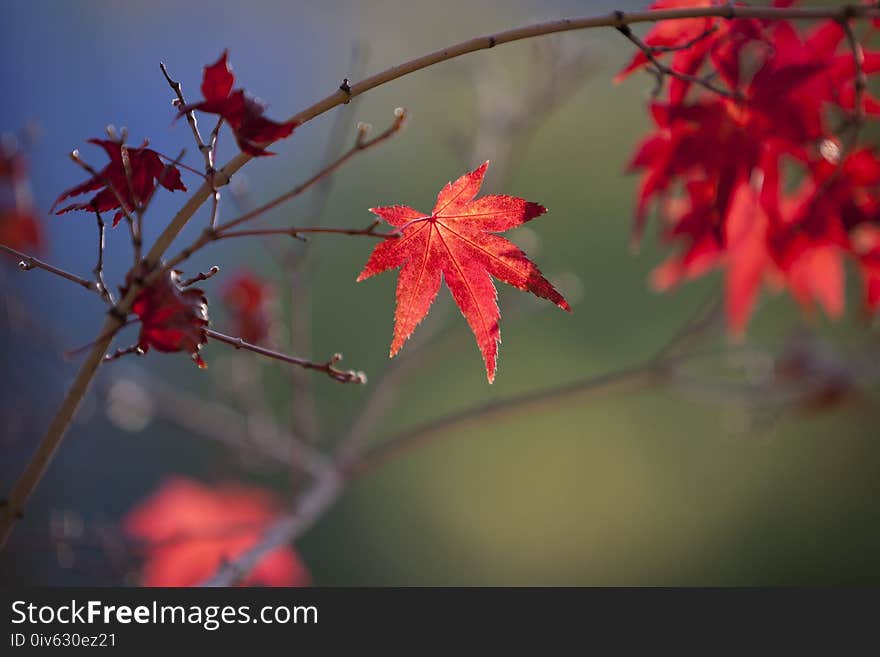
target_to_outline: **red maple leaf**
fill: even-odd
[[[489,382],[494,380],[500,330],[496,291],[491,276],[553,302],[561,308],[570,312],[568,303],[518,247],[496,234],[518,226],[546,212],[543,206],[519,198],[502,195],[487,195],[475,200],[488,166],[488,161],[475,170],[446,185],[440,192],[431,215],[400,205],[375,208],[370,210],[397,229],[401,236],[389,238],[377,245],[357,280],[361,281],[390,269],[401,268],[397,286],[394,336],[390,352],[393,358],[428,312],[444,279],[462,313],[471,327],[484,360]]]
[[[143,352],[147,352],[151,347],[159,351],[168,353],[183,351],[189,353],[198,366],[203,369],[206,365],[198,352],[207,341],[206,329],[208,325],[208,313],[207,300],[202,290],[197,288],[180,289],[177,272],[169,271],[139,293],[132,305],[132,311],[140,319],[141,327],[138,345]]]
[[[213,64],[205,67],[201,89],[204,101],[180,108],[180,115],[193,110],[219,115],[232,129],[240,149],[252,156],[265,156],[274,154],[264,149],[266,145],[289,136],[296,126],[295,122],[278,123],[263,116],[267,108],[262,102],[250,96],[242,89],[233,90],[235,79],[228,62],[228,52],[224,51],[219,60]]]
[[[126,174],[122,151],[123,145],[113,140],[91,139],[87,142],[103,147],[111,162],[95,176],[85,182],[62,193],[51,207],[53,211],[62,200],[89,192],[99,190],[97,194],[87,202],[68,205],[57,211],[58,215],[75,210],[79,210],[103,212],[115,209],[121,209],[114,215],[113,226],[117,225],[125,214],[120,198],[125,204],[125,208],[131,213],[140,204],[150,199],[158,183],[170,191],[186,191],[179,169],[175,166],[167,166],[156,151],[147,148],[147,140],[138,148],[127,148],[130,174]]]
[[[222,297],[230,312],[235,334],[250,343],[260,344],[268,337],[275,321],[274,306],[275,293],[271,285],[250,272],[242,271],[230,278],[223,288]]]
[[[123,522],[123,529],[128,537],[138,542],[144,557],[141,580],[144,586],[193,586],[210,577],[226,562],[237,557],[257,543],[265,530],[277,517],[277,505],[273,496],[264,490],[236,485],[211,487],[183,477],[171,477],[153,495],[140,503],[128,513]],[[285,546],[275,549],[264,556],[241,584],[245,586],[304,586],[309,584],[309,574],[292,547]]]

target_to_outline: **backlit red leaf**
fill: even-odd
[[[152,348],[162,352],[170,353],[182,351],[188,353],[200,368],[207,367],[199,354],[201,348],[207,341],[208,311],[207,300],[202,290],[197,288],[181,289],[178,282],[178,273],[169,271],[139,293],[132,306],[132,312],[139,318],[141,325],[138,347],[145,352]]]
[[[125,215],[121,199],[129,213],[150,199],[158,184],[170,191],[186,191],[179,169],[175,166],[166,165],[156,151],[148,148],[146,140],[139,148],[125,147],[115,140],[89,139],[89,143],[102,147],[110,160],[103,170],[85,182],[62,193],[53,204],[53,210],[65,199],[94,191],[99,192],[86,202],[72,204],[57,210],[56,215],[75,210],[102,212],[118,209],[113,220],[114,227]],[[122,154],[123,147],[127,150],[131,170],[127,176]]]
[[[444,280],[471,329],[484,359],[489,383],[494,380],[500,335],[497,296],[492,277],[551,301],[568,312],[569,305],[537,268],[516,245],[495,234],[516,227],[546,212],[544,206],[511,196],[489,195],[476,199],[489,162],[446,185],[439,194],[433,211],[428,215],[405,206],[373,207],[372,212],[400,231],[400,236],[387,239],[377,245],[360,275],[358,282],[393,268],[401,268],[398,280],[394,335],[390,355],[396,354],[426,315]]]

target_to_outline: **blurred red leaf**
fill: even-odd
[[[14,249],[24,251],[40,251],[44,243],[44,236],[42,224],[36,215],[30,211],[23,211],[13,208],[0,209],[0,242]]]
[[[126,535],[138,543],[144,558],[141,581],[144,586],[193,586],[210,577],[225,563],[234,559],[256,544],[278,514],[275,498],[265,490],[237,485],[208,486],[184,477],[172,477],[165,481],[156,492],[133,508],[123,520],[123,529]],[[309,574],[293,549],[286,546],[270,551],[240,584],[244,586],[305,586],[309,584]]]
[[[222,298],[230,312],[234,333],[246,341],[255,344],[261,344],[268,338],[274,321],[274,305],[275,293],[270,283],[247,271],[242,271],[231,277],[223,287]]]

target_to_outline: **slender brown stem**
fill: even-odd
[[[351,99],[374,88],[435,64],[478,51],[517,41],[561,32],[663,21],[710,17],[731,19],[750,18],[765,20],[806,20],[876,18],[880,17],[880,10],[870,5],[850,5],[834,7],[753,7],[728,4],[723,5],[629,12],[613,12],[607,15],[560,19],[524,26],[471,39],[430,53],[393,67],[349,86],[347,90],[339,90],[292,116],[289,120],[302,124]]]
[[[479,405],[457,412],[395,435],[364,453],[361,448],[366,434],[355,426],[337,450],[336,465],[317,477],[312,486],[299,497],[294,513],[282,517],[268,530],[257,544],[238,558],[225,565],[212,577],[205,582],[206,586],[227,586],[237,582],[250,572],[268,551],[296,539],[312,525],[319,516],[331,506],[345,490],[345,484],[413,448],[440,437],[454,435],[451,430],[471,422],[534,411],[538,407],[575,400],[590,401],[612,394],[647,389],[673,379],[685,355],[678,347],[692,346],[695,339],[712,330],[713,326],[706,318],[715,314],[713,304],[707,310],[704,305],[653,356],[639,365],[595,377],[588,377],[571,383],[494,402]]]
[[[185,288],[199,282],[207,280],[219,273],[220,269],[219,267],[215,265],[210,268],[207,272],[200,272],[194,277],[182,281],[179,285],[181,288]]]
[[[218,233],[226,232],[233,228],[257,217],[300,195],[317,183],[329,176],[359,153],[366,151],[386,141],[399,132],[405,123],[406,111],[399,107],[395,112],[395,118],[392,124],[382,133],[371,139],[367,139],[368,127],[364,125],[359,127],[358,136],[353,146],[341,156],[306,181],[274,199],[235,219],[220,225],[217,229]]]
[[[848,150],[851,150],[858,140],[864,121],[865,112],[864,107],[864,94],[867,87],[867,78],[864,68],[864,53],[861,45],[856,37],[851,21],[847,19],[839,21],[844,31],[848,45],[852,53],[855,72],[854,79],[854,105],[851,119],[852,131],[850,138]]]
[[[628,25],[622,25],[616,28],[620,33],[641,50],[650,63],[653,71],[657,78],[657,85],[655,94],[660,92],[664,79],[670,77],[692,84],[698,85],[715,94],[735,100],[742,100],[741,94],[735,90],[730,91],[712,83],[710,79],[677,71],[661,62],[656,55],[654,49],[646,44],[634,34]]]
[[[797,8],[787,7],[750,7],[729,4],[722,6],[653,10],[628,13],[616,12],[609,15],[557,20],[520,27],[490,35],[467,40],[408,61],[338,90],[294,115],[288,120],[301,125],[367,91],[429,66],[477,51],[520,40],[566,31],[703,17],[738,18],[755,18],[765,20],[796,20],[880,18],[880,10],[870,5],[848,5],[840,7]],[[105,337],[96,342],[79,371],[34,455],[0,512],[0,548],[5,543],[28,498],[39,481],[61,441],[109,346],[114,331],[120,327],[143,284],[135,281],[97,334]],[[230,177],[253,158],[241,152],[215,174],[214,178],[199,187],[163,230],[145,258],[146,270],[153,270],[190,219],[218,187],[228,184]],[[158,267],[151,276],[159,276]]]
[[[656,45],[647,46],[653,54],[660,54],[678,52],[689,49],[701,41],[707,38],[718,31],[718,26],[715,25],[689,40],[679,45],[672,46]]]
[[[230,237],[240,237],[254,235],[275,234],[256,231],[232,231],[231,229],[262,214],[271,209],[300,195],[333,173],[349,161],[357,154],[370,149],[384,142],[400,131],[403,126],[406,115],[405,110],[399,109],[395,111],[395,118],[391,126],[382,133],[371,139],[366,138],[368,128],[364,126],[359,127],[358,135],[354,145],[336,160],[323,168],[307,180],[286,193],[261,206],[215,228],[208,228],[195,241],[165,263],[164,270],[172,269],[212,242]],[[359,230],[350,232],[346,229],[312,229],[308,232],[331,232],[359,235],[368,233]],[[304,228],[298,232],[307,232]],[[289,230],[287,234],[292,234]]]
[[[220,568],[216,574],[204,582],[202,586],[229,586],[244,578],[268,552],[301,536],[335,502],[345,489],[344,485],[346,481],[359,476],[412,448],[440,435],[451,435],[448,429],[456,428],[473,420],[532,410],[537,406],[578,398],[585,399],[610,393],[640,389],[651,386],[659,380],[653,368],[636,368],[596,378],[591,378],[571,385],[521,396],[493,404],[479,406],[395,436],[367,453],[355,462],[339,462],[336,468],[330,468],[308,489],[300,496],[293,513],[283,516],[264,534],[256,545]]]
[[[315,233],[324,234],[337,234],[351,236],[367,236],[381,239],[398,237],[399,233],[375,230],[380,223],[377,221],[364,228],[356,229],[329,227],[294,227],[274,229],[258,229],[223,232],[216,235],[216,240],[252,236],[270,236],[281,235],[300,239],[303,234]]]
[[[190,433],[207,437],[236,450],[251,459],[256,454],[272,463],[295,466],[315,477],[319,476],[330,464],[325,456],[297,437],[283,431],[271,421],[261,422],[259,431],[255,431],[250,417],[221,403],[197,396],[172,386],[159,378],[139,373],[137,380],[144,385],[156,403],[156,412],[162,420],[169,421]]]
[[[0,244],[0,250],[1,250],[19,259],[19,268],[23,271],[29,271],[33,269],[38,268],[66,279],[79,285],[90,291],[99,292],[98,288],[95,282],[83,278],[47,263],[33,256],[23,253],[4,244]]]
[[[181,149],[177,157],[167,162],[160,173],[148,197],[143,202],[139,210],[139,215],[142,217],[149,208],[159,189],[163,184],[172,169],[182,165],[182,160],[186,153],[186,149]]]
[[[533,412],[538,407],[561,404],[576,398],[580,401],[587,401],[595,397],[643,389],[661,382],[666,370],[651,362],[649,365],[626,369],[604,376],[590,378],[546,390],[525,394],[498,402],[490,402],[420,426],[397,435],[370,449],[352,463],[341,463],[340,467],[349,475],[359,475],[371,470],[413,448],[428,442],[436,436],[471,423],[529,411]]]
[[[220,194],[215,185],[215,165],[216,147],[220,129],[223,123],[222,117],[220,117],[210,135],[208,142],[204,141],[199,130],[198,123],[193,110],[185,111],[186,120],[189,124],[198,148],[204,159],[205,165],[205,179],[212,189],[212,208],[209,223],[211,229],[215,228],[219,207]],[[160,70],[177,97],[176,105],[181,108],[188,107],[182,91],[181,83],[171,78],[164,63],[160,63]]]
[[[99,211],[95,211],[96,220],[98,231],[98,250],[97,263],[93,271],[95,278],[96,287],[98,292],[105,301],[111,305],[115,304],[111,292],[107,287],[103,275],[103,263],[105,244],[105,223]]]
[[[166,163],[173,163],[175,167],[179,167],[205,180],[206,178],[204,173],[180,161],[179,158],[173,158],[165,154],[154,150]]]
[[[329,360],[325,362],[317,362],[302,358],[285,354],[263,347],[248,342],[239,337],[234,337],[209,329],[206,332],[209,338],[231,345],[237,349],[244,349],[283,362],[311,370],[323,372],[332,379],[344,383],[351,383],[362,384],[366,383],[366,377],[362,372],[351,370],[340,370],[334,366],[343,358],[340,354],[336,354]]]
[[[202,139],[194,111],[190,110],[185,113],[185,117],[191,129],[199,151],[205,159],[206,169],[206,173],[208,176],[213,169],[211,157],[211,148]],[[187,107],[187,104],[182,89],[181,83],[171,78],[164,63],[159,63],[160,69],[167,82],[177,97],[176,105],[181,108]]]
[[[120,348],[111,354],[104,355],[104,362],[110,362],[121,358],[127,355],[134,354],[141,355],[145,352],[136,344],[128,347]]]
[[[119,204],[129,226],[134,254],[135,267],[141,260],[142,239],[139,230],[138,223],[126,201],[110,180],[81,158],[79,151],[75,149],[70,154],[70,159],[94,177],[100,179],[105,186],[110,189]],[[131,184],[130,162],[125,144],[121,144],[122,160],[129,189],[129,197],[134,200],[134,196]]]

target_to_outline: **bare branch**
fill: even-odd
[[[218,240],[251,236],[265,236],[284,235],[305,241],[304,234],[314,233],[329,234],[337,234],[351,236],[366,236],[382,239],[399,237],[399,233],[395,231],[382,231],[376,230],[381,222],[375,221],[364,228],[356,229],[329,227],[295,227],[272,229],[259,229],[223,232],[218,234],[215,239]]]
[[[675,70],[661,62],[656,55],[654,48],[645,44],[641,39],[634,34],[628,25],[620,25],[616,29],[641,50],[652,66],[652,70],[657,79],[657,86],[655,90],[655,95],[661,91],[664,77],[672,77],[687,83],[698,85],[715,94],[738,101],[744,100],[742,96],[737,90],[731,91],[718,86],[711,82],[710,78],[683,73]]]
[[[79,285],[91,291],[100,293],[96,283],[83,278],[47,263],[33,256],[23,253],[4,244],[0,244],[0,250],[1,250],[19,259],[18,268],[23,271],[29,271],[33,269],[38,268],[66,279]]]
[[[211,146],[206,144],[202,139],[194,112],[192,110],[185,112],[186,119],[191,129],[199,151],[205,159],[206,171],[206,175],[210,176],[210,174],[213,170],[213,165],[211,157]],[[160,70],[171,88],[177,97],[174,103],[176,107],[183,108],[187,106],[185,98],[182,91],[182,86],[180,82],[172,79],[164,63],[159,63]]]
[[[864,53],[861,45],[855,35],[853,27],[849,19],[838,20],[844,31],[848,45],[852,53],[855,72],[853,83],[854,87],[854,105],[851,119],[852,133],[849,144],[851,149],[857,142],[865,119],[864,96],[867,86],[867,78],[864,68]]]
[[[359,153],[366,151],[386,141],[398,133],[404,125],[406,118],[406,111],[402,108],[397,108],[394,113],[394,121],[384,132],[371,139],[367,138],[370,127],[364,123],[358,126],[358,134],[354,145],[340,157],[300,185],[251,211],[218,227],[217,231],[222,233],[263,214],[300,195],[317,183],[329,176]]]
[[[182,288],[185,288],[199,282],[207,280],[219,273],[220,269],[219,267],[215,265],[210,268],[207,272],[201,272],[191,278],[185,280],[178,285]]]
[[[273,350],[246,342],[242,338],[229,336],[207,328],[206,334],[211,338],[239,349],[244,349],[277,360],[311,370],[323,372],[332,379],[344,383],[351,383],[362,384],[366,383],[366,375],[362,372],[351,370],[341,370],[333,366],[342,359],[341,354],[336,354],[329,360],[325,362],[316,362],[294,356],[287,355]]]
[[[100,174],[97,170],[82,159],[78,150],[74,149],[69,155],[70,159],[94,177],[100,179],[105,186],[112,191],[129,225],[134,253],[135,266],[140,262],[141,256],[142,239],[138,231],[138,226],[135,218],[127,202],[109,179],[105,176]],[[127,150],[121,144],[121,148],[123,155],[123,165],[128,161]],[[130,176],[130,172],[126,168],[126,175],[129,186],[131,189]],[[130,197],[134,197],[133,193],[130,188]],[[110,126],[107,131],[110,132]]]
[[[128,355],[134,354],[143,356],[144,352],[138,344],[127,347],[117,349],[114,353],[104,356],[104,362],[108,362],[116,360]]]
[[[103,275],[103,263],[105,244],[105,224],[99,211],[95,210],[96,221],[98,230],[98,250],[97,263],[93,271],[95,279],[96,290],[108,304],[113,305],[115,302],[110,291],[107,287]]]
[[[249,212],[214,229],[210,228],[206,229],[199,238],[170,260],[164,265],[163,272],[174,268],[211,242],[230,237],[273,234],[257,231],[232,231],[231,229],[260,215],[301,194],[336,171],[356,155],[384,142],[399,132],[403,126],[406,118],[406,111],[398,107],[394,114],[394,121],[384,132],[371,139],[367,139],[369,128],[361,123],[355,144],[341,156],[318,172],[306,181],[288,192]],[[294,229],[294,232],[327,232],[356,235],[388,236],[375,232],[376,224],[367,229],[360,230],[325,228]],[[292,231],[287,232],[293,236]]]

